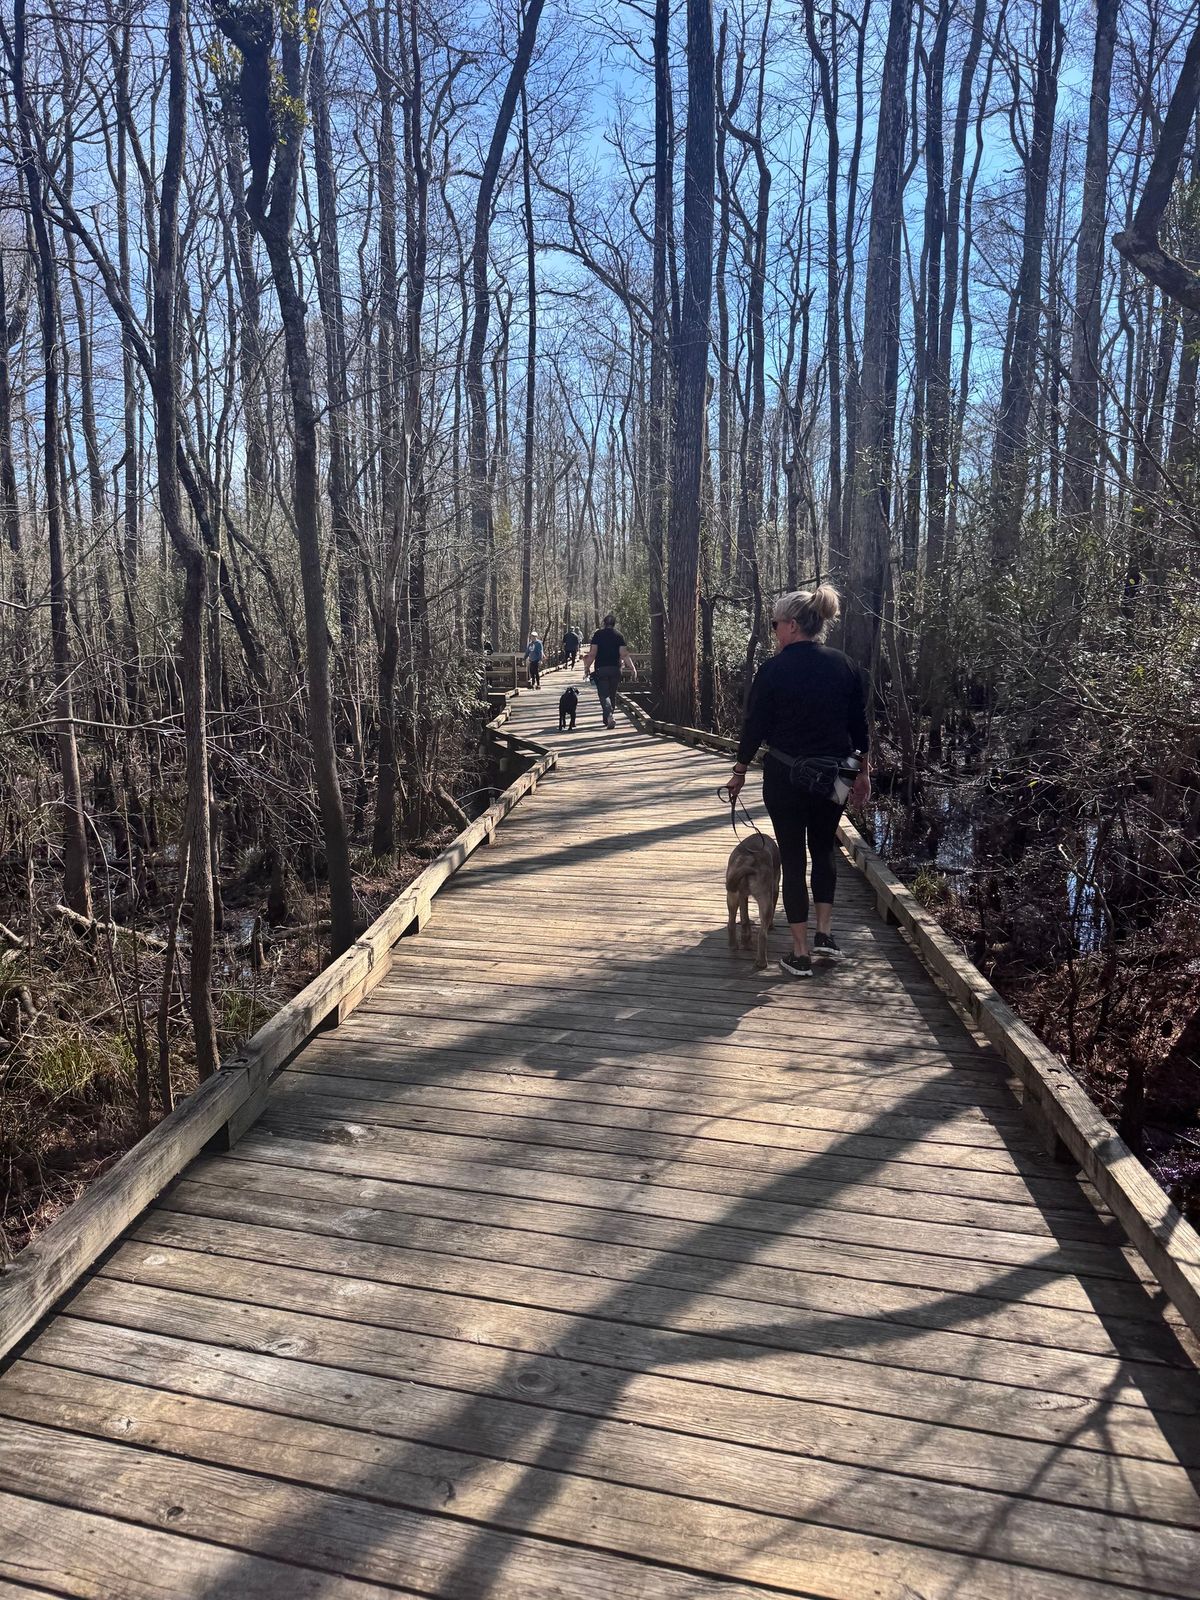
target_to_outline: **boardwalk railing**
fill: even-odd
[[[493,653],[476,656],[482,668],[485,690],[495,692],[514,692],[528,687],[529,680],[527,663],[522,653]],[[650,680],[650,659],[649,652],[631,652],[631,658],[638,672],[638,683],[643,686]],[[548,650],[547,661],[551,666],[559,664],[560,657],[556,647]],[[587,644],[585,640],[580,651],[580,660],[586,654]]]
[[[284,1006],[208,1079],[99,1179],[0,1274],[0,1360],[5,1356],[156,1196],[214,1138],[231,1146],[259,1116],[272,1078],[318,1029],[340,1023],[388,974],[397,942],[412,928],[427,922],[436,892],[484,842],[491,842],[501,821],[557,762],[557,755],[539,745],[501,731],[510,714],[507,703],[484,728],[487,745],[523,769],[494,802],[436,858],[352,945]]]
[[[1097,1107],[1066,1066],[1015,1013],[978,969],[960,952],[952,939],[849,822],[842,820],[839,841],[872,890],[881,916],[903,928],[922,962],[1018,1076],[1029,1118],[1064,1160],[1070,1160],[1085,1174],[1193,1331],[1200,1336],[1200,1237]],[[726,756],[735,753],[738,741],[654,719],[625,696],[619,697],[623,708],[640,731]]]

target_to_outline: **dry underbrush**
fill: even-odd
[[[157,1084],[156,1018],[165,975],[158,928],[142,920],[136,940],[129,931],[80,930],[57,910],[54,880],[48,871],[22,909],[22,924],[0,935],[0,1260],[18,1251],[140,1137],[138,1050],[144,1050],[150,1084]],[[324,957],[323,906],[297,882],[290,885],[291,922],[272,931],[260,917],[261,960],[247,931],[259,916],[263,886],[252,879],[224,883],[226,931],[219,934],[213,970],[221,1053],[227,1056],[319,971]],[[406,886],[454,831],[446,827],[391,864],[379,863],[365,849],[355,855],[359,919],[365,926]],[[168,1016],[172,1085],[177,1098],[195,1087],[189,1021],[177,971]],[[150,1093],[150,1123],[162,1116],[159,1096]]]
[[[916,892],[1020,1016],[1063,1059],[1189,1219],[1200,1224],[1200,1077],[1187,1031],[1200,1013],[1200,908],[1190,901],[1166,907],[1153,922],[1081,953],[1071,934],[1071,919],[1064,916],[1061,882],[1049,877],[1046,860],[1037,852],[1002,872],[980,869],[947,878],[934,867],[897,862]]]

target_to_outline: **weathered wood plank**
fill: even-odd
[[[824,1182],[838,1186],[864,1184],[900,1190],[962,1196],[1090,1214],[1075,1180],[1030,1160],[1023,1173],[1004,1163],[976,1160],[966,1152],[956,1162],[943,1146],[928,1152],[914,1151],[910,1143],[886,1137],[886,1119],[876,1121],[877,1134],[822,1136],[729,1119],[670,1112],[639,1112],[616,1106],[575,1108],[551,1096],[521,1098],[464,1090],[422,1093],[368,1081],[354,1093],[355,1079],[325,1079],[307,1073],[288,1080],[272,1099],[272,1114],[324,1117],[348,1116],[380,1127],[429,1128],[442,1132],[481,1132],[503,1138],[637,1155],[736,1166],[753,1148],[756,1167],[762,1174],[794,1173],[803,1177],[810,1165]]]
[[[30,1499],[0,1490],[0,1576],[17,1580],[31,1579],[51,1592],[84,1600],[180,1600],[184,1596],[201,1596],[211,1600],[278,1600],[285,1595],[291,1600],[393,1600],[413,1592],[391,1585],[369,1584],[306,1569],[291,1562],[240,1554],[234,1560],[229,1549],[217,1545],[52,1503],[43,1498]]]
[[[429,994],[422,1006],[422,995],[398,991],[347,1020],[347,1040],[390,1030],[394,1021],[402,1027],[419,1016],[442,1023],[468,1024],[496,1039],[502,1030],[561,1030],[568,1019],[572,1035],[606,1038],[612,1046],[655,1049],[697,1057],[705,1050],[773,1058],[780,1065],[835,1050],[882,1055],[892,1064],[904,1059],[941,1066],[945,1072],[965,1060],[997,1077],[1001,1068],[989,1050],[974,1044],[964,1030],[959,1044],[902,1028],[886,1033],[839,1018],[797,1025],[797,1038],[782,1029],[752,1022],[724,1027],[698,1019],[665,1020],[653,1005],[624,1006],[616,999],[610,1009],[576,1005],[532,1006],[517,997],[500,1002],[466,995],[454,1000]]]
[[[1058,1205],[981,1197],[982,1181],[964,1184],[965,1193],[951,1193],[951,1183],[924,1177],[930,1169],[893,1165],[874,1182],[871,1162],[851,1170],[834,1158],[799,1159],[759,1147],[754,1164],[763,1176],[759,1189],[746,1192],[744,1149],[705,1149],[703,1141],[680,1141],[664,1136],[575,1124],[567,1126],[510,1118],[502,1120],[466,1112],[396,1111],[359,1122],[344,1104],[324,1105],[315,1100],[273,1103],[262,1122],[263,1129],[366,1152],[417,1153],[458,1156],[578,1175],[644,1180],[648,1163],[660,1183],[736,1196],[744,1208],[752,1208],[756,1198],[800,1204],[836,1204],[848,1211],[901,1216],[1099,1242],[1108,1237],[1103,1224],[1076,1193],[1065,1187]]]
[[[1160,1435],[1158,1454],[1114,1457],[1071,1442],[1007,1439],[999,1451],[994,1436],[944,1424],[907,1424],[867,1413],[720,1391],[707,1395],[686,1433],[672,1426],[687,1391],[672,1380],[645,1379],[622,1388],[619,1415],[609,1418],[584,1384],[536,1397],[526,1390],[506,1399],[470,1359],[451,1388],[439,1385],[440,1368],[410,1382],[296,1358],[75,1321],[42,1336],[35,1355],[14,1369],[22,1393],[44,1381],[71,1392],[72,1373],[84,1385],[94,1378],[153,1391],[152,1417],[169,1393],[243,1406],[265,1415],[324,1423],[381,1437],[444,1445],[470,1425],[469,1448],[480,1454],[664,1488],[682,1468],[690,1494],[701,1484],[711,1497],[770,1511],[795,1512],[794,1488],[816,1461],[872,1474],[890,1460],[911,1480],[945,1483],[1192,1526],[1197,1488]],[[128,1407],[109,1412],[115,1432],[128,1419]],[[571,1403],[556,1406],[555,1392]]]
[[[286,1232],[279,1261],[303,1264],[299,1236],[386,1246],[438,1256],[461,1256],[482,1266],[468,1267],[481,1291],[490,1283],[502,1285],[506,1274],[491,1271],[496,1264],[532,1269],[527,1292],[518,1278],[509,1285],[513,1296],[536,1293],[546,1271],[652,1290],[657,1288],[800,1309],[813,1314],[813,1330],[819,1340],[824,1317],[879,1319],[938,1332],[947,1321],[947,1293],[843,1274],[799,1272],[779,1262],[761,1263],[751,1248],[737,1257],[706,1254],[703,1229],[676,1237],[669,1251],[625,1239],[609,1242],[571,1231],[522,1230],[506,1211],[500,1223],[354,1209],[330,1209],[326,1199],[312,1199],[183,1182],[163,1201],[159,1214],[203,1217]],[[1101,1320],[1091,1307],[1065,1310],[998,1295],[977,1295],[960,1286],[953,1292],[954,1332],[979,1333],[994,1339],[1166,1364],[1189,1371],[1191,1360],[1166,1328],[1118,1315]],[[663,1315],[663,1303],[652,1292],[644,1296],[648,1311]],[[350,1271],[366,1270],[352,1253],[345,1260]],[[181,1225],[174,1243],[195,1237]],[[202,1229],[194,1245],[211,1248]],[[630,1292],[628,1302],[636,1307],[638,1294]],[[264,1239],[263,1253],[277,1240]]]
[[[0,1436],[0,1489],[13,1493],[41,1492],[76,1511],[124,1517],[153,1530],[222,1544],[237,1555],[300,1563],[327,1575],[462,1600],[486,1600],[498,1592],[538,1600],[560,1600],[566,1591],[585,1600],[607,1600],[628,1586],[648,1600],[692,1600],[695,1580],[685,1574],[638,1561],[627,1564],[602,1552],[535,1540],[446,1515],[383,1504],[371,1492],[371,1479],[354,1495],[320,1491],[289,1481],[285,1462],[278,1462],[271,1477],[219,1467],[178,1456],[172,1457],[168,1494],[147,1495],[141,1485],[160,1467],[160,1457],[134,1446],[13,1421]],[[765,1591],[732,1581],[714,1589],[725,1600],[751,1600]],[[467,1461],[449,1479],[433,1484],[444,1503],[455,1499],[460,1478],[471,1479]],[[44,1466],[52,1456],[59,1469],[47,1485]],[[236,1591],[236,1578],[231,1571],[225,1592]],[[638,1506],[614,1507],[636,1516]],[[726,1545],[714,1527],[715,1548]]]
[[[574,981],[569,991],[572,1014],[610,1016],[622,1012],[651,1010],[668,1023],[684,1018],[720,1031],[739,1029],[745,1019],[759,1028],[796,1030],[801,1025],[821,1036],[825,1030],[830,998],[828,983],[820,995],[806,990],[802,1001],[790,1003],[780,982],[757,992],[731,992],[706,988],[695,994],[652,983],[632,984],[609,977],[590,982]],[[386,1012],[395,1001],[402,1006],[414,992],[434,1000],[467,998],[489,1006],[499,1004],[560,1012],[563,1004],[562,985],[547,979],[529,981],[505,972],[496,975],[431,969],[428,965],[411,968],[406,961],[403,974],[393,974],[377,988],[370,1013]],[[958,1048],[963,1032],[939,996],[918,1005],[908,996],[888,1006],[887,1033],[899,1043],[934,1041]],[[878,1012],[855,1005],[851,1015],[837,1019],[838,1030],[878,1033],[880,1022]]]
[[[1195,1593],[1194,1540],[1186,1527],[1141,1522],[1132,1533],[1106,1513],[1029,1501],[1010,1507],[978,1489],[931,1484],[915,1501],[909,1479],[815,1463],[789,1474],[789,1494],[766,1512],[761,1489],[747,1508],[747,1491],[702,1441],[656,1451],[657,1483],[619,1481],[585,1436],[578,1441],[592,1471],[490,1458],[465,1438],[454,1450],[408,1441],[382,1452],[372,1436],[325,1425],[274,1418],[228,1405],[163,1398],[124,1384],[115,1396],[109,1387],[39,1367],[3,1403],[20,1430],[0,1447],[0,1472],[15,1480],[34,1470],[46,1425],[97,1441],[76,1451],[90,1477],[80,1496],[113,1498],[104,1470],[129,1471],[130,1444],[140,1465],[148,1448],[216,1468],[249,1470],[302,1487],[288,1496],[288,1520],[310,1505],[317,1516],[329,1517],[331,1502],[304,1489],[346,1496],[368,1491],[376,1503],[433,1518],[433,1533],[460,1562],[459,1542],[471,1532],[441,1520],[445,1512],[515,1534],[532,1533],[646,1561],[836,1595],[865,1594],[901,1564],[886,1539],[924,1548],[907,1553],[916,1584],[944,1565],[943,1556],[972,1558],[993,1527],[991,1561],[971,1576],[1012,1588],[1018,1578],[989,1570],[995,1561],[1014,1561],[1037,1571],[1095,1578],[1103,1561],[1109,1581],[1147,1582],[1182,1594]],[[389,1545],[410,1528],[410,1517],[373,1517],[365,1532],[401,1575],[416,1574],[410,1546],[399,1559]],[[1178,1506],[1180,1524],[1200,1527],[1200,1500],[1194,1495]],[[343,1543],[360,1532],[353,1514],[337,1532]],[[252,1537],[272,1509],[268,1503],[246,1527]],[[844,1560],[831,1560],[827,1534],[832,1529]],[[117,1403],[123,1427],[104,1417]],[[509,1558],[503,1565],[503,1581],[515,1580]],[[757,1453],[756,1467],[769,1470],[767,1453]],[[696,1482],[704,1484],[704,1499],[694,1498]]]
[[[290,1073],[348,1081],[377,1082],[453,1090],[463,1088],[519,1096],[552,1094],[558,1102],[671,1111],[798,1129],[818,1129],[845,1134],[872,1134],[884,1126],[888,1137],[911,1145],[944,1144],[952,1148],[945,1158],[953,1164],[955,1146],[998,1153],[995,1158],[1046,1170],[1045,1157],[1017,1113],[953,1102],[911,1117],[887,1107],[886,1120],[866,1107],[861,1089],[841,1099],[832,1091],[816,1097],[803,1081],[783,1086],[759,1078],[739,1079],[716,1074],[686,1074],[640,1067],[591,1064],[578,1078],[563,1074],[564,1058],[555,1063],[511,1057],[500,1062],[448,1046],[436,1052],[393,1052],[384,1045],[346,1052],[336,1040],[333,1050],[314,1042],[291,1064]]]
[[[631,1246],[659,1252],[779,1266],[814,1275],[859,1278],[896,1288],[935,1289],[1093,1313],[1169,1324],[1174,1333],[1183,1325],[1177,1314],[1142,1292],[1132,1274],[1111,1279],[1034,1264],[1033,1253],[1019,1274],[1010,1274],[977,1256],[945,1257],[914,1251],[908,1233],[896,1233],[890,1244],[842,1241],[832,1250],[829,1242],[765,1227],[723,1226],[718,1213],[700,1208],[688,1219],[551,1199],[542,1193],[532,1198],[499,1194],[487,1184],[487,1169],[449,1173],[436,1169],[433,1182],[379,1180],[247,1160],[236,1164],[214,1159],[191,1167],[187,1183],[245,1197],[291,1196],[319,1202],[327,1212],[395,1212],[410,1216],[476,1222],[485,1196],[494,1225],[573,1239]]]
[[[811,1357],[749,1344],[625,1325],[352,1279],[334,1295],[320,1274],[177,1251],[139,1245],[82,1287],[60,1333],[70,1335],[78,1320],[194,1341],[200,1316],[207,1346],[262,1351],[377,1376],[462,1387],[560,1408],[636,1420],[681,1431],[811,1453],[838,1454],[829,1435],[864,1426],[868,1414],[891,1424],[873,1429],[882,1461],[893,1460],[915,1425],[956,1428],[1001,1440],[1039,1441],[1200,1467],[1200,1418],[1150,1405],[1135,1382],[1113,1396],[1047,1394],[1041,1389],[833,1356]],[[804,1427],[820,1428],[801,1447]]]
[[[802,1114],[732,1100],[666,1104],[632,1090],[606,1097],[585,1085],[558,1084],[480,1072],[449,1074],[427,1083],[403,1077],[367,1076],[357,1052],[341,1072],[325,1072],[317,1062],[277,1083],[274,1096],[280,1103],[317,1098],[328,1103],[341,1098],[349,1110],[375,1121],[371,1106],[437,1108],[652,1132],[724,1144],[735,1143],[884,1164],[897,1162],[946,1172],[996,1175],[1015,1185],[1024,1173],[1032,1182],[1012,1192],[1025,1200],[1043,1183],[1049,1197],[1078,1189],[1074,1179],[1051,1168],[1032,1144],[1024,1153],[999,1138],[977,1147],[961,1135],[955,1140],[942,1122],[912,1120],[908,1126],[886,1117],[839,1118],[833,1128],[808,1127]],[[973,1188],[966,1192],[991,1194],[990,1190]]]
[[[888,1211],[878,1216],[842,1210],[834,1196],[828,1206],[782,1202],[760,1196],[733,1219],[727,1195],[668,1185],[650,1178],[636,1181],[555,1172],[544,1168],[497,1165],[473,1147],[458,1157],[439,1155],[421,1145],[402,1153],[338,1146],[256,1129],[235,1154],[248,1160],[380,1183],[413,1182],[505,1197],[553,1199],[567,1205],[588,1205],[621,1213],[729,1226],[835,1246],[829,1257],[835,1264],[844,1246],[860,1243],[885,1249],[905,1249],[918,1244],[923,1254],[945,1259],[962,1258],[1023,1269],[1014,1280],[1024,1282],[1027,1269],[1134,1284],[1139,1271],[1153,1282],[1143,1262],[1117,1239],[1097,1244],[1055,1237],[923,1219],[917,1235],[910,1220]]]
[[[822,1037],[804,1037],[800,1046],[757,1039],[752,1049],[729,1035],[695,1028],[690,1036],[682,1029],[663,1035],[629,1026],[619,1030],[607,1027],[602,1017],[584,1020],[587,1025],[577,1026],[570,1007],[564,1004],[559,1015],[526,1013],[513,1021],[485,1016],[482,1007],[439,1008],[424,1014],[415,995],[403,1010],[396,1004],[374,1013],[371,1023],[356,1015],[346,1022],[343,1038],[350,1049],[375,1041],[400,1049],[433,1042],[466,1041],[477,1053],[504,1056],[531,1046],[553,1046],[587,1060],[644,1062],[651,1059],[694,1069],[699,1062],[774,1076],[794,1072],[844,1071],[849,1063],[861,1076],[877,1075],[888,1080],[907,1075],[941,1083],[951,1099],[959,1089],[964,1100],[991,1093],[997,1103],[1013,1107],[1004,1072],[991,1054],[973,1046],[965,1033],[963,1051],[951,1053],[944,1047],[896,1044],[883,1031],[860,1039],[831,1032]]]
[[[626,1366],[639,1356],[651,1366],[680,1367],[708,1381],[822,1398],[871,1393],[863,1407],[892,1410],[893,1402],[879,1400],[895,1386],[895,1371],[929,1404],[950,1387],[998,1387],[1029,1395],[1086,1398],[1109,1392],[1131,1406],[1151,1405],[1169,1414],[1200,1418],[1200,1397],[1174,1370],[1150,1363],[1045,1348],[958,1330],[947,1306],[949,1330],[867,1316],[798,1316],[787,1306],[648,1285],[455,1257],[261,1229],[258,1239],[246,1226],[154,1213],[138,1226],[137,1237],[103,1268],[101,1281],[162,1283],[166,1273],[191,1269],[197,1286],[254,1303],[314,1304],[324,1274],[327,1295],[344,1303],[343,1315],[356,1320],[371,1306],[373,1319],[512,1348],[555,1349]],[[719,1286],[725,1269],[713,1268],[708,1279]],[[218,1259],[218,1275],[198,1252]],[[92,1305],[94,1284],[80,1291]]]
[[[483,1071],[545,1070],[564,1078],[590,1079],[594,1071],[611,1075],[642,1073],[684,1089],[694,1080],[739,1087],[748,1094],[766,1086],[786,1086],[808,1103],[843,1105],[848,1090],[869,1113],[950,1117],[971,1109],[1002,1121],[1020,1121],[1020,1112],[1005,1077],[993,1067],[958,1058],[951,1064],[941,1052],[891,1050],[879,1042],[838,1044],[819,1050],[806,1048],[803,1060],[704,1044],[682,1052],[656,1040],[643,1048],[624,1040],[606,1040],[604,1034],[557,1029],[511,1027],[481,1036],[480,1028],[462,1020],[429,1018],[422,1029],[415,1018],[391,1016],[380,1019],[380,1027],[352,1035],[349,1031],[325,1041],[334,1053],[323,1061],[383,1058],[435,1071],[441,1062],[469,1058]],[[903,1104],[919,1094],[917,1104]]]

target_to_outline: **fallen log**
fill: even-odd
[[[164,953],[168,947],[166,942],[152,935],[105,920],[87,917],[60,903],[55,903],[54,911],[79,931],[85,933],[104,933],[133,940],[158,953]]]

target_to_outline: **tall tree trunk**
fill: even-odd
[[[697,685],[697,614],[701,520],[701,496],[708,373],[709,326],[712,286],[713,209],[715,194],[715,81],[711,0],[687,0],[688,119],[686,140],[683,220],[685,270],[679,333],[674,362],[675,406],[671,500],[668,529],[669,551],[667,653],[664,709],[667,719],[680,725],[695,721]]]
[[[899,340],[898,314],[899,258],[906,114],[906,85],[912,8],[908,0],[892,0],[881,87],[866,276],[850,547],[846,573],[847,603],[844,630],[844,649],[865,666],[872,664],[883,608],[889,552],[896,396],[895,375]]]
[[[376,799],[372,848],[377,858],[392,856],[396,845],[396,801],[400,777],[398,759],[400,746],[396,692],[400,650],[401,585],[407,570],[407,441],[399,389],[401,346],[399,307],[398,221],[397,192],[398,168],[395,132],[396,72],[392,54],[392,8],[372,3],[366,7],[379,116],[375,169],[379,196],[379,291],[377,364],[380,411],[380,497],[382,528],[382,567],[379,575],[377,633],[377,695],[378,733]]]
[[[72,695],[73,662],[69,636],[69,604],[63,542],[62,475],[59,390],[60,382],[58,333],[59,317],[57,266],[45,208],[42,173],[36,148],[26,74],[27,46],[26,0],[14,0],[11,69],[13,95],[20,140],[20,157],[34,241],[43,373],[42,455],[49,568],[49,602],[54,682],[55,734],[62,780],[62,826],[65,904],[82,915],[91,916],[90,873]]]
[[[489,467],[487,398],[484,381],[484,363],[491,309],[491,292],[487,275],[492,205],[504,149],[533,52],[544,0],[529,0],[523,16],[516,52],[503,93],[480,179],[475,211],[475,227],[470,260],[473,307],[465,376],[469,412],[468,454],[471,495],[472,560],[478,564],[474,582],[470,624],[472,648],[482,647],[488,579],[494,579],[494,531],[492,523],[492,485]],[[493,645],[498,619],[493,605]]]
[[[815,0],[804,0],[804,20],[808,46],[816,62],[827,144],[826,209],[826,284],[825,337],[829,411],[829,467],[828,538],[831,562],[840,567],[842,554],[842,418],[843,404],[841,356],[841,334],[839,326],[838,187],[840,157],[837,88],[830,56],[837,48],[836,36],[831,41],[831,51],[827,52],[819,41]]]
[[[531,624],[532,550],[533,543],[537,344],[536,255],[533,218],[528,103],[524,84],[520,96],[522,152],[523,210],[526,250],[527,296],[527,334],[521,553],[521,587],[519,641],[523,645],[528,640]]]
[[[1076,255],[1076,271],[1070,359],[1070,409],[1067,422],[1063,487],[1063,509],[1068,518],[1089,521],[1094,494],[1099,445],[1097,433],[1100,381],[1100,349],[1109,155],[1109,105],[1119,0],[1097,0],[1095,38],[1081,216]]]
[[[119,549],[124,608],[126,702],[135,714],[144,699],[140,639],[135,610],[141,547],[139,400],[138,362],[131,335],[122,323],[122,385],[123,469],[121,486],[123,525]],[[117,88],[117,197],[118,269],[120,292],[128,301],[132,286],[128,192],[128,165],[129,71],[132,29],[124,18],[118,39],[109,35]]]
[[[358,617],[355,572],[356,548],[353,484],[354,474],[350,437],[350,405],[345,314],[338,240],[339,214],[326,67],[324,29],[314,39],[310,85],[313,126],[313,153],[319,219],[317,277],[325,343],[328,410],[330,519],[337,561],[339,623],[342,653],[347,656],[356,650]]]
[[[667,267],[668,232],[672,201],[671,87],[669,45],[670,0],[655,0],[654,40],[655,118],[654,212],[652,254],[652,297],[649,416],[647,420],[648,444],[647,533],[652,695],[655,708],[660,704],[666,678],[666,612],[664,594],[664,563],[670,496],[667,465],[670,441],[669,372],[669,313]]]
[[[204,626],[207,603],[207,557],[185,523],[178,468],[179,412],[177,361],[179,238],[179,203],[186,139],[188,101],[186,0],[170,0],[167,23],[168,69],[168,126],[158,218],[158,245],[154,276],[154,398],[159,507],[161,516],[185,574],[180,656],[183,689],[187,776],[187,802],[183,858],[186,854],[191,907],[190,1001],[198,1072],[201,1082],[217,1069],[217,1049],[211,990],[214,920],[209,781],[206,729],[206,676]]]
[[[1013,318],[993,447],[990,498],[992,564],[998,573],[1010,573],[1019,551],[1021,521],[1028,475],[1029,427],[1035,384],[1042,295],[1042,260],[1045,237],[1053,133],[1062,38],[1058,0],[1040,0],[1031,133],[1025,173],[1021,263],[1013,297]]]
[[[744,442],[737,543],[739,584],[749,596],[751,623],[747,651],[747,683],[752,673],[754,654],[766,630],[757,542],[763,511],[766,341],[765,308],[771,175],[764,146],[763,127],[766,69],[771,10],[769,0],[764,9],[758,61],[758,77],[753,130],[746,132],[729,123],[729,132],[753,156],[757,178],[754,222],[744,217],[748,279],[746,347],[747,351],[746,385],[749,401]]]
[[[221,0],[215,13],[219,28],[241,52],[239,91],[252,177],[246,206],[266,249],[278,299],[283,330],[294,431],[293,516],[299,554],[305,617],[309,732],[324,838],[330,899],[331,951],[336,957],[353,942],[353,888],[333,729],[325,585],[319,529],[320,482],[316,408],[306,333],[306,309],[292,271],[291,238],[302,149],[306,81],[301,40],[310,26],[320,26],[313,5],[304,16],[285,10],[280,16],[281,70],[277,77],[272,57],[276,17],[272,5]]]
[[[10,302],[3,252],[0,248],[0,526],[12,557],[11,601],[23,611],[29,601],[13,446],[12,412],[11,351],[18,338],[22,315]],[[28,619],[22,616],[18,623],[18,637],[23,640],[27,632]]]
[[[945,566],[948,523],[952,417],[951,372],[959,281],[961,223],[966,149],[975,75],[982,49],[988,0],[975,0],[968,45],[960,76],[952,138],[949,180],[944,207],[936,201],[935,224],[939,227],[944,246],[944,262],[935,351],[928,375],[928,435],[926,453],[927,508],[924,571],[924,624],[922,632],[919,677],[922,698],[936,720],[940,715],[934,704],[944,665],[942,645],[947,577]],[[927,162],[929,185],[939,184],[943,161],[941,125],[928,105]],[[940,107],[943,92],[939,84],[935,95]]]

